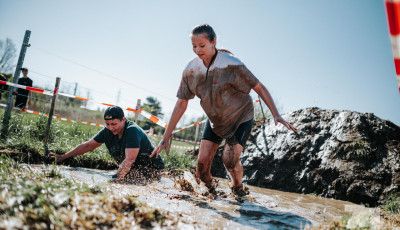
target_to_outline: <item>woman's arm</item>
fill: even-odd
[[[161,141],[157,147],[155,148],[150,157],[153,157],[156,153],[157,159],[159,154],[164,148],[166,151],[167,155],[169,155],[169,140],[171,137],[172,133],[176,126],[179,121],[186,110],[188,105],[188,100],[180,99],[178,99],[174,108],[173,112],[166,130]]]
[[[276,126],[278,122],[281,123],[290,130],[295,131],[296,133],[297,129],[289,123],[287,122],[280,116],[275,104],[269,92],[264,85],[260,82],[253,88],[262,99],[268,107],[272,113],[274,120]]]

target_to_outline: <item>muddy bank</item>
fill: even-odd
[[[306,108],[282,116],[300,130],[296,133],[287,131],[282,125],[275,126],[272,120],[256,123],[241,158],[244,169],[243,181],[248,184],[268,188],[291,192],[311,194],[375,206],[383,203],[390,194],[400,192],[400,128],[391,122],[381,119],[370,113],[361,113],[349,111],[325,110],[317,108]],[[212,174],[216,176],[226,178],[226,172],[222,164],[222,148],[220,148],[213,163]]]
[[[44,163],[51,164],[55,162],[50,160],[40,152],[34,149],[25,149],[23,152],[15,150],[6,149],[4,146],[0,145],[0,155],[7,155],[17,162],[21,162],[31,164],[42,164]],[[86,157],[74,157],[66,160],[58,164],[74,167],[85,167],[90,168],[107,169],[118,169],[118,164],[114,161],[106,159],[98,159],[100,158],[93,159]],[[56,153],[59,154],[64,154],[62,153]]]

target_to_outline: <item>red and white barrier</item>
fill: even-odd
[[[386,11],[387,15],[389,29],[390,37],[391,35],[392,53],[393,51],[395,69],[397,77],[397,80],[399,88],[399,93],[400,91],[400,0],[385,0]]]
[[[43,94],[51,96],[53,96],[53,92],[37,88],[27,86],[23,85],[16,84],[11,82],[3,81],[0,80],[0,84],[7,85],[18,88],[24,89],[29,91],[33,91],[34,92]]]
[[[196,142],[191,140],[189,140],[178,138],[173,138],[173,140],[177,140],[178,141],[190,143],[195,144],[200,144],[200,142]]]
[[[4,81],[0,81],[0,85],[1,84],[12,86],[18,88],[24,89],[26,90],[51,96],[53,96],[53,94],[57,94],[63,96],[80,100],[93,102],[99,104],[107,106],[113,106],[113,104],[106,103],[102,102],[100,102],[90,99],[80,97],[64,93],[59,92],[59,94],[57,88],[54,92],[41,89],[17,84],[9,82]],[[167,124],[159,118],[141,109],[139,109],[139,114],[140,114],[154,123],[166,129],[167,125]],[[135,112],[136,112],[136,109],[131,108],[127,107],[129,108],[122,108],[128,111]]]
[[[177,140],[178,141],[190,143],[194,144],[197,143],[195,144],[200,144],[200,142],[196,142],[192,140],[188,140],[179,138],[173,138],[173,140]],[[162,137],[163,135],[152,134],[146,133],[148,136]]]
[[[182,149],[191,150],[197,149],[200,147],[195,147],[197,148],[193,147],[180,146],[176,145],[171,145],[172,148]]]
[[[177,130],[175,130],[171,133],[174,134],[181,131],[186,129],[192,127],[202,124],[206,122],[206,120],[203,120],[203,121],[192,124]]]
[[[13,83],[4,81],[0,81],[0,84],[2,84],[20,88],[38,93],[44,94],[47,95],[52,96],[56,94],[67,97],[72,98],[79,100],[88,101],[99,104],[107,106],[113,106],[113,104],[95,101],[95,100],[85,98],[65,93],[60,92],[59,93],[57,88],[55,91],[49,91],[37,88],[31,87],[26,86]],[[162,120],[159,118],[141,109],[137,112],[154,123],[164,128],[167,128],[167,123]],[[203,120],[203,121],[192,124],[177,130],[174,130],[172,134],[174,134],[181,131],[198,125],[202,124],[207,120]],[[128,111],[135,112],[136,114],[136,109],[134,109],[129,107],[127,108],[123,108],[123,109]],[[184,140],[190,143],[194,143],[194,141],[191,142],[187,140]],[[254,102],[258,102],[261,100],[254,100]]]
[[[54,115],[53,118],[56,119],[66,121],[68,122],[77,123],[89,125],[101,127],[105,127],[106,126],[102,124],[90,123],[92,122],[77,121],[66,118],[61,117],[57,116]],[[13,108],[13,109],[22,111],[33,114],[44,116],[48,117],[50,115],[48,114],[39,112],[27,109],[25,109],[21,110],[20,108],[16,107]],[[1,103],[0,104],[1,107],[6,107],[6,105]]]
[[[167,127],[167,123],[166,123],[159,118],[141,109],[137,112],[154,123],[164,128],[166,128]],[[76,96],[64,93],[59,93],[59,95],[63,96],[80,100],[93,102],[99,104],[107,106],[115,106],[112,104],[101,102],[99,102],[94,100]],[[130,108],[131,107],[126,108],[122,107],[122,109],[133,112],[136,112],[136,109]]]

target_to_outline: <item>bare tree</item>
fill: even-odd
[[[15,45],[12,41],[12,40],[8,38],[4,41],[5,40],[0,40],[0,69],[3,73],[7,73],[11,72],[16,65],[15,63],[15,59],[17,55]]]

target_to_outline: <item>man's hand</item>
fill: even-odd
[[[50,152],[49,155],[51,160],[52,160],[56,159],[57,161],[57,163],[62,162],[64,159],[64,155],[54,154],[56,153]]]
[[[278,122],[282,124],[287,128],[290,130],[294,131],[295,132],[299,131],[292,125],[285,120],[280,116],[276,116],[278,117],[274,117],[275,126],[276,124],[277,126]]]
[[[119,175],[115,174],[110,177],[113,178],[109,181],[112,183],[122,183],[124,179],[122,176],[122,178],[120,177],[117,176]]]
[[[156,148],[155,148],[150,156],[151,157],[153,157],[155,154],[157,159],[158,157],[161,152],[161,151],[165,149],[167,155],[169,155],[169,150],[170,148],[169,143],[169,139],[164,139],[164,137]]]

